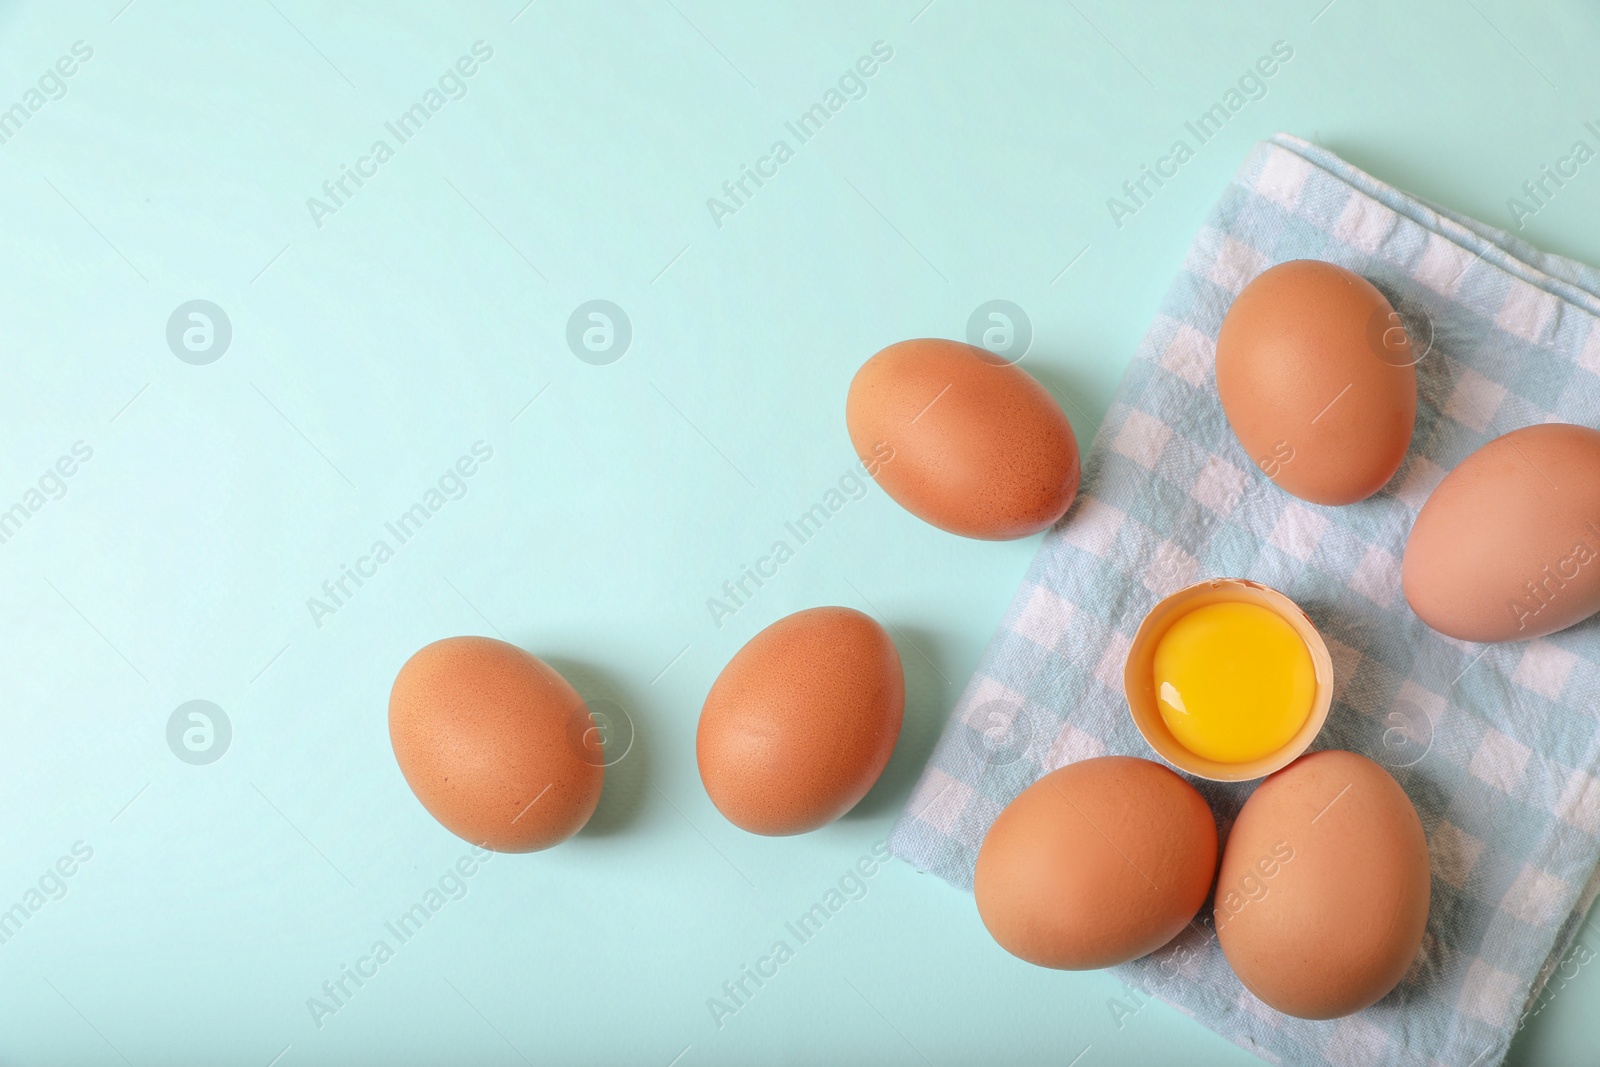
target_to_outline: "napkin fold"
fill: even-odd
[[[1411,612],[1400,592],[1400,562],[1408,530],[1433,486],[1473,450],[1508,430],[1543,421],[1600,424],[1600,272],[1383,184],[1321,148],[1282,133],[1254,147],[1198,233],[1095,438],[1075,505],[1046,538],[954,711],[890,841],[894,854],[969,890],[978,846],[1001,808],[1045,772],[1103,753],[1156,758],[1128,719],[1121,668],[1135,628],[1160,597],[1207,576],[1244,576],[1278,588],[1303,606],[1325,637],[1335,664],[1335,702],[1315,747],[1362,751],[1387,767],[1415,803],[1430,843],[1433,900],[1421,954],[1402,984],[1380,1003],[1346,1019],[1312,1022],[1281,1015],[1243,989],[1216,944],[1209,902],[1194,924],[1163,950],[1117,969],[1130,994],[1120,1010],[1132,1013],[1143,996],[1157,996],[1267,1061],[1301,1064],[1499,1064],[1521,1018],[1559,962],[1600,887],[1600,618],[1536,641],[1478,646],[1435,634]],[[1234,296],[1266,267],[1299,257],[1332,261],[1367,277],[1391,298],[1422,356],[1416,432],[1399,473],[1377,496],[1336,509],[1300,502],[1267,483],[1230,433],[1214,387],[1215,336]],[[1226,832],[1254,785],[1196,782]]]

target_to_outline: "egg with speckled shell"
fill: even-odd
[[[1516,429],[1481,446],[1447,474],[1423,505],[1408,536],[1402,570],[1402,589],[1413,611],[1433,629],[1462,641],[1493,642],[1534,639],[1573,626],[1600,611],[1600,430],[1571,424],[1543,423]]]
[[[894,749],[902,723],[905,696],[903,671],[897,648],[882,627],[867,615],[845,607],[818,607],[788,615],[760,631],[734,655],[712,685],[699,718],[696,748],[699,770],[708,795],[724,817],[749,832],[773,836],[805,833],[832,822],[856,805],[880,777]]]
[[[389,713],[390,741],[403,776],[425,809],[448,830],[471,843],[502,852],[528,852],[549,848],[578,832],[596,809],[604,781],[604,754],[582,698],[558,672],[523,649],[487,637],[463,636],[443,639],[423,647],[401,667],[391,691]]]
[[[1408,794],[1383,767],[1358,753],[1325,749],[1303,757],[1264,780],[1245,803],[1229,832],[1216,887],[1215,926],[1221,949],[1241,983],[1258,999],[1284,1014],[1322,1021],[1353,1014],[1383,999],[1402,981],[1423,947],[1431,899],[1430,856],[1424,828]]]
[[[1412,438],[1417,405],[1416,364],[1427,352],[1414,346],[1404,323],[1382,292],[1361,276],[1335,264],[1313,260],[1296,260],[1274,265],[1250,281],[1234,300],[1222,322],[1216,342],[1215,381],[1223,411],[1240,445],[1261,473],[1289,494],[1319,505],[1347,505],[1372,496],[1396,474]]]
[[[979,848],[974,874],[974,895],[981,920],[1001,948],[1038,966],[1077,970],[1114,966],[1151,953],[1171,941],[1193,918],[1206,899],[1218,861],[1218,833],[1212,813],[1201,793],[1173,771],[1152,761],[1126,756],[1108,756],[1085,759],[1048,773],[1020,793],[996,818]]]
[[[846,400],[846,422],[852,442],[867,471],[892,498],[917,517],[941,529],[976,539],[1005,540],[1029,536],[1053,525],[1073,503],[1080,481],[1079,451],[1070,423],[1047,389],[1025,370],[979,347],[944,339],[914,339],[892,344],[871,357],[853,377]]]

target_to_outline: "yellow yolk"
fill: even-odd
[[[1311,711],[1316,689],[1315,668],[1305,642],[1289,623],[1273,611],[1253,603],[1227,602],[1203,606],[1180,617],[1160,638],[1154,654],[1154,677],[1160,714],[1178,742],[1197,755],[1222,763],[1242,763],[1272,754],[1284,746],[1304,724]]]

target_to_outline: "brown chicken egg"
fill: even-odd
[[[1412,610],[1433,629],[1462,641],[1495,642],[1536,638],[1569,627],[1600,611],[1600,431],[1581,426],[1551,423],[1528,426],[1492,440],[1467,457],[1439,483],[1419,513],[1405,547],[1401,585]]]
[[[1256,466],[1279,487],[1305,501],[1327,505],[1351,504],[1377,492],[1397,472],[1413,433],[1417,399],[1414,352],[1401,320],[1381,292],[1361,276],[1330,263],[1298,259],[1271,267],[1251,281],[1235,299],[1221,324],[1216,349],[1216,379],[1222,407],[1237,439]]]
[[[751,833],[791,836],[831,823],[858,803],[880,776],[893,751],[901,728],[904,705],[904,677],[898,651],[886,632],[870,617],[846,607],[818,607],[791,614],[759,632],[735,654],[715,681],[704,703],[698,726],[696,753],[701,776],[710,799],[728,820]]]
[[[1286,1014],[1309,1020],[1347,1016],[1382,999],[1402,980],[1421,947],[1430,905],[1431,879],[1428,848],[1421,822],[1407,794],[1385,770],[1370,759],[1348,751],[1327,750],[1307,755],[1266,779],[1246,801],[1228,836],[1216,890],[1215,922],[1220,946],[1239,980],[1261,1001]]]
[[[389,710],[390,739],[402,774],[420,802],[446,829],[469,842],[501,852],[529,852],[553,846],[581,830],[597,806],[603,783],[604,752],[598,748],[583,699],[559,673],[529,653],[494,638],[461,636],[443,639],[423,647],[401,667],[391,692]]]
[[[1202,795],[1174,772],[1154,762],[1122,755],[1086,759],[1047,774],[1017,796],[997,817],[980,847],[973,881],[979,915],[994,939],[1010,953],[1039,966],[1076,970],[1109,967],[1146,955],[1165,945],[1192,920],[1209,892],[1217,864],[1218,836],[1213,816]]]
[[[1024,370],[983,349],[951,340],[919,339],[892,344],[869,359],[856,374],[847,393],[846,418],[850,437],[868,472],[891,497],[916,516],[944,530],[972,538],[1002,540],[1024,537],[1048,528],[1065,513],[1076,495],[1080,477],[1078,448],[1070,424],[1047,390]]]

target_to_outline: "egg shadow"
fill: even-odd
[[[625,832],[642,815],[649,786],[651,758],[641,702],[633,698],[607,673],[588,664],[557,657],[545,657],[546,662],[568,680],[585,700],[604,744],[605,776],[601,797],[593,814],[577,836],[584,838],[604,838]]]
[[[963,680],[954,678],[949,669],[941,664],[933,633],[915,628],[897,627],[891,624],[888,628],[901,658],[905,679],[906,696],[904,717],[894,752],[879,779],[858,804],[842,818],[850,820],[867,820],[904,807],[922,773],[943,730],[949,712],[959,697]]]

